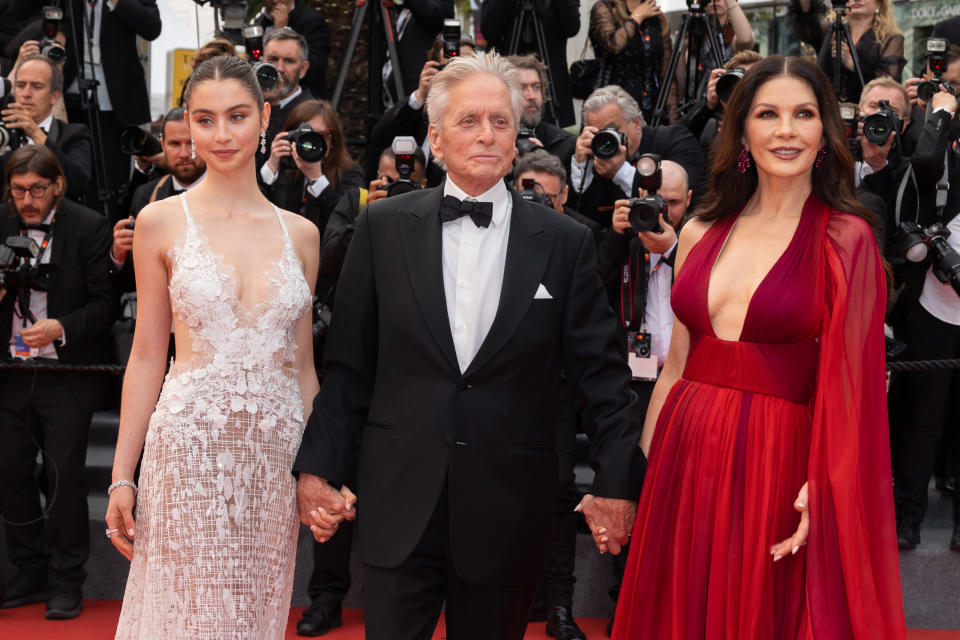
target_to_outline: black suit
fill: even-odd
[[[584,413],[592,427],[590,461],[596,472],[594,491],[600,496],[636,499],[644,460],[637,447],[640,426],[632,423],[628,370],[618,352],[611,313],[596,272],[595,242],[589,230],[567,217],[511,194],[513,203],[499,312],[467,371],[460,373],[445,302],[438,212],[443,194],[437,187],[375,202],[361,215],[342,270],[326,354],[327,375],[307,427],[294,469],[342,483],[359,449],[359,548],[366,570],[368,638],[399,637],[409,628],[431,629],[446,594],[448,628],[466,626],[466,637],[495,637],[489,631],[500,610],[480,607],[468,612],[470,603],[452,597],[453,584],[405,599],[403,585],[391,590],[383,585],[396,570],[402,583],[404,571],[431,553],[446,554],[445,568],[426,570],[424,590],[434,588],[438,573],[472,589],[503,594],[500,604],[516,598],[522,611],[509,613],[509,638],[524,627],[534,584],[544,575],[557,488],[556,412],[562,367],[569,382],[591,399]],[[540,283],[554,298],[533,300]],[[390,621],[416,619],[399,628]],[[419,613],[397,609],[420,606]]]
[[[304,5],[300,0],[296,0],[293,7],[288,16],[288,26],[306,39],[308,47],[308,57],[310,65],[306,74],[300,83],[304,88],[308,88],[313,95],[320,98],[328,97],[326,81],[326,72],[327,62],[331,49],[331,39],[330,30],[323,14],[318,10]],[[261,12],[253,19],[253,24],[268,27],[273,27],[273,18],[268,14]]]
[[[941,21],[935,24],[932,33],[932,37],[939,37],[946,38],[951,45],[960,45],[960,14]]]
[[[534,130],[536,138],[542,142],[546,151],[551,154],[559,158],[564,167],[569,168],[570,160],[575,150],[576,141],[577,137],[570,133],[548,122],[541,122]]]
[[[6,525],[7,549],[11,562],[23,571],[45,577],[48,571],[52,583],[80,587],[85,575],[83,567],[89,552],[85,473],[85,454],[91,414],[101,405],[111,379],[96,375],[12,372],[0,374],[0,496],[6,521],[21,523],[37,519],[36,523],[19,526]],[[50,262],[60,267],[51,280],[47,297],[47,317],[58,319],[64,328],[65,343],[56,347],[59,360],[65,363],[101,363],[113,360],[113,341],[110,331],[118,311],[117,299],[103,258],[110,245],[110,232],[105,217],[65,199],[58,209],[52,235]],[[45,523],[34,478],[38,443],[45,450],[44,467],[48,503],[53,503]],[[7,295],[0,305],[0,331],[6,356],[13,323],[13,296]],[[19,235],[16,221],[6,206],[0,216],[0,236]]]
[[[56,156],[62,167],[67,186],[66,197],[73,199],[79,199],[85,192],[90,182],[92,162],[91,146],[92,142],[89,130],[85,124],[67,123],[54,118],[51,123],[45,144]],[[0,171],[5,171],[8,153],[0,161]]]
[[[444,19],[451,19],[455,17],[454,0],[407,0],[402,7],[411,10],[411,16],[398,40],[398,52],[404,91],[411,92],[417,88],[421,71],[427,59],[427,52],[442,29]],[[392,95],[394,87],[392,81],[386,84]],[[403,96],[393,96],[395,101],[403,100]]]
[[[576,35],[580,28],[580,15],[579,0],[542,0],[535,3],[535,12],[544,28],[547,60],[541,60],[551,68],[557,101],[556,112],[561,127],[571,126],[575,121],[566,52],[568,39]],[[481,30],[491,46],[506,54],[513,25],[520,12],[520,3],[516,0],[484,0],[481,11]],[[536,41],[526,41],[522,37],[516,54],[537,53]]]

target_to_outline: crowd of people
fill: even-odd
[[[276,69],[276,83],[264,84],[228,39],[202,46],[178,106],[160,117],[155,141],[138,127],[152,120],[135,38],[155,39],[162,29],[155,0],[72,2],[56,16],[36,1],[0,1],[0,72],[10,81],[0,109],[5,216],[0,216],[0,329],[21,369],[0,372],[0,503],[13,575],[3,589],[3,608],[44,601],[50,620],[78,616],[89,549],[85,456],[92,413],[120,399],[109,377],[26,367],[32,364],[126,364],[106,536],[132,563],[117,637],[282,637],[291,593],[298,519],[315,537],[309,599],[297,633],[315,637],[341,625],[354,537],[363,565],[370,638],[429,638],[444,605],[450,638],[520,638],[528,620],[547,620],[547,634],[566,640],[586,638],[573,617],[576,538],[581,517],[609,562],[613,637],[734,637],[897,637],[904,633],[896,551],[919,545],[931,481],[955,502],[951,549],[960,552],[960,378],[952,370],[894,371],[884,384],[884,360],[960,359],[960,18],[937,24],[918,77],[904,79],[904,42],[889,0],[851,0],[843,12],[854,48],[829,36],[838,17],[820,0],[791,0],[791,24],[816,60],[759,55],[747,15],[734,0],[705,2],[721,51],[706,39],[674,78],[667,73],[673,33],[656,0],[595,0],[586,31],[601,68],[576,114],[565,43],[581,31],[579,3],[565,0],[532,3],[546,36],[545,49],[528,33],[511,42],[522,2],[485,0],[476,16],[487,45],[462,37],[452,53],[440,33],[454,14],[453,0],[408,0],[395,11],[400,60],[384,64],[385,102],[365,141],[370,174],[358,163],[329,95],[330,30],[321,11],[296,0],[267,0],[250,22],[264,28],[262,59]],[[593,490],[580,496],[574,477],[577,432],[589,435]],[[128,354],[114,339],[122,301],[136,300],[136,331]],[[405,96],[390,79],[397,62]]]

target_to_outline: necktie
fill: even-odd
[[[52,228],[50,224],[46,223],[27,224],[23,222],[22,218],[18,218],[18,225],[21,230],[36,230],[41,231],[45,233],[49,232]]]
[[[465,215],[469,215],[477,227],[488,227],[492,218],[492,203],[466,200],[462,201],[454,196],[447,195],[443,199],[439,215],[442,223],[453,221]]]

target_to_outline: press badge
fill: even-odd
[[[640,380],[653,381],[657,379],[658,373],[658,361],[657,356],[651,353],[651,337],[649,333],[639,332],[628,332],[628,362],[633,380]]]
[[[39,348],[31,348],[23,341],[22,337],[18,332],[14,336],[14,344],[10,346],[10,350],[11,354],[14,359],[25,359],[38,357],[39,352]]]

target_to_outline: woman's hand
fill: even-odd
[[[292,151],[292,156],[296,166],[305,177],[310,180],[315,180],[323,175],[322,159],[314,162],[309,162],[302,159],[297,152],[295,148]]]
[[[108,536],[112,544],[130,561],[133,557],[133,540],[135,536],[135,523],[133,514],[136,498],[136,494],[132,487],[122,485],[114,489],[110,496],[105,518],[107,530],[112,532]]]
[[[645,20],[651,17],[661,15],[662,12],[658,5],[656,0],[644,0],[629,16],[641,26]]]
[[[271,143],[270,154],[267,161],[267,165],[273,174],[279,173],[279,166],[281,158],[291,155],[291,151],[292,147],[291,143],[287,140],[288,132],[279,132]]]
[[[801,513],[800,523],[795,533],[790,537],[772,546],[769,553],[773,556],[773,561],[776,562],[788,555],[794,555],[799,551],[800,547],[806,544],[809,531],[809,515],[808,484],[804,483],[800,490],[796,500],[793,505],[795,510]]]

